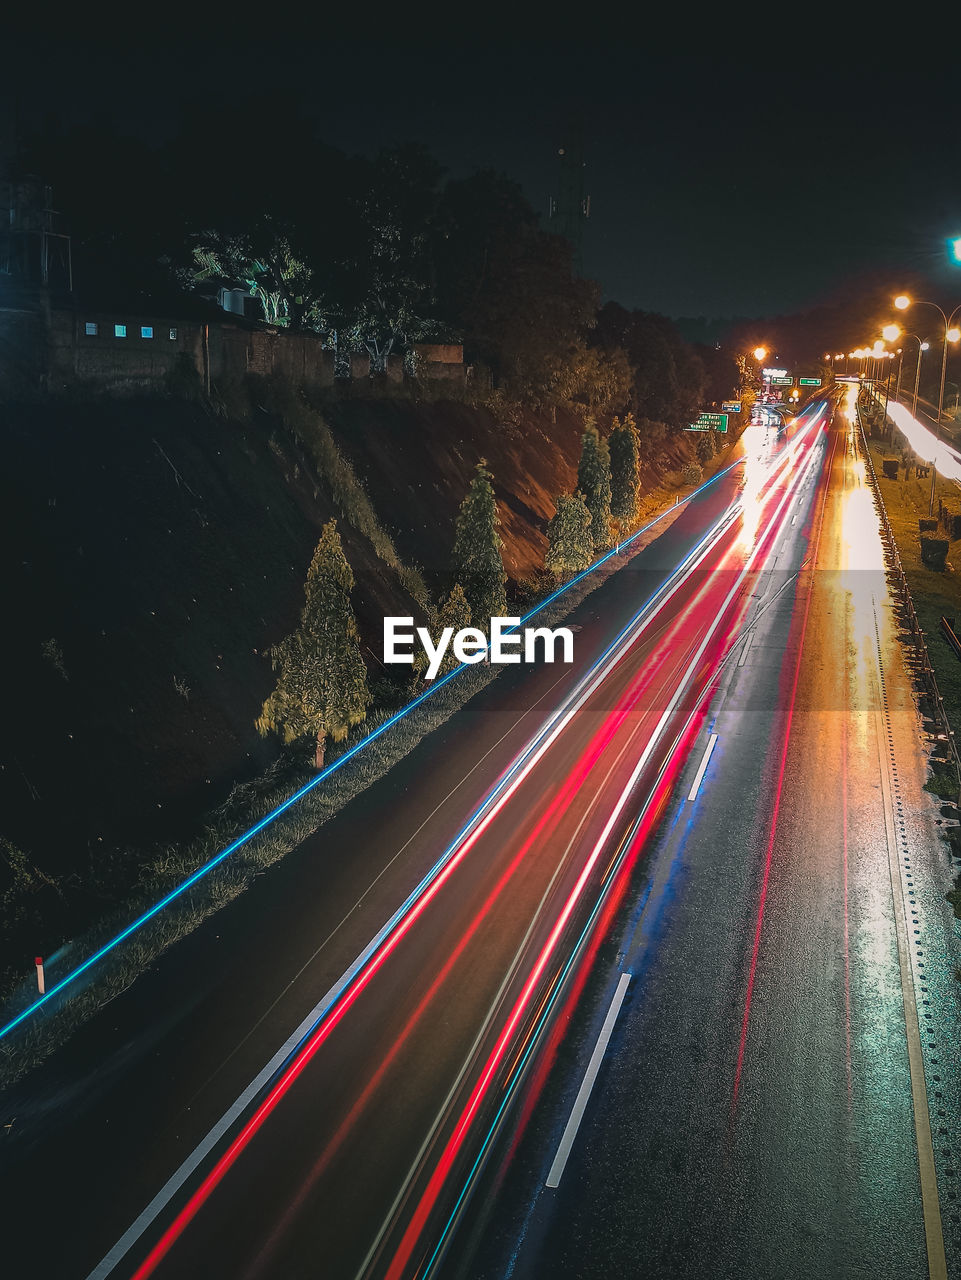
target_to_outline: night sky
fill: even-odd
[[[922,287],[945,301],[961,299],[961,265],[949,265],[944,238],[961,234],[961,157],[957,143],[955,71],[929,50],[916,68],[894,70],[891,51],[880,55],[808,18],[791,36],[749,29],[711,56],[663,54],[664,41],[601,40],[591,28],[581,40],[498,42],[472,30],[446,39],[417,35],[417,23],[401,22],[401,39],[364,37],[361,22],[356,40],[271,35],[199,37],[190,43],[158,31],[147,40],[118,36],[61,40],[21,34],[7,45],[2,96],[15,104],[22,132],[45,113],[64,119],[107,119],[117,130],[158,141],[174,128],[185,109],[199,120],[198,145],[217,145],[202,133],[203,102],[261,93],[269,111],[271,86],[299,94],[325,140],[346,150],[372,152],[382,143],[424,141],[454,177],[488,165],[518,180],[534,206],[544,215],[557,184],[558,148],[580,130],[592,211],[584,242],[584,271],[600,282],[605,298],[675,316],[771,316],[838,300],[878,279]]]

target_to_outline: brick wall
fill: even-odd
[[[177,368],[182,355],[202,373],[202,325],[154,315],[132,316],[128,314],[52,310],[47,327],[47,382],[49,391],[57,391],[76,383],[94,383],[112,390],[134,390],[160,384]]]
[[[301,386],[321,387],[333,384],[333,352],[323,351],[321,339],[315,334],[243,327],[226,322],[205,323],[158,316],[59,310],[51,312],[47,330],[47,360],[49,389],[56,390],[77,382],[95,383],[113,391],[158,386],[185,359],[203,381],[240,380],[250,373],[266,376],[278,374]]]

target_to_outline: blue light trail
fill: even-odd
[[[195,885],[205,878],[235,852],[246,844],[361,751],[465,670],[462,664],[434,683],[329,764],[319,773],[200,867],[53,985],[0,1028],[0,1039],[4,1038],[33,1015],[50,1004],[52,1000]],[[505,634],[516,630],[633,543],[670,514],[709,488],[745,462],[741,458],[720,471],[674,505],[668,508],[573,578],[559,587],[525,614],[516,626],[505,630]],[[606,658],[655,597],[656,591],[592,668],[592,672]],[[488,796],[481,807],[467,824],[466,831],[497,792]],[[670,581],[688,561],[689,555],[666,581]],[[510,770],[495,790],[500,790],[510,775]]]

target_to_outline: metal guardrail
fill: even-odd
[[[860,405],[856,409],[861,450],[864,457],[876,507],[881,521],[886,554],[890,568],[895,578],[900,596],[899,602],[910,627],[912,642],[919,660],[920,671],[934,712],[933,718],[941,727],[953,761],[961,799],[961,758],[939,689],[921,625],[917,615],[894,535],[887,515],[864,430]],[[954,639],[961,657],[961,643],[955,635]],[[942,630],[947,619],[941,618]]]
[[[961,641],[955,631],[953,625],[953,620],[949,621],[943,614],[940,619],[940,627],[945,636],[956,655],[961,659]]]

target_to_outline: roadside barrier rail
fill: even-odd
[[[935,724],[940,726],[943,737],[947,744],[957,779],[959,800],[961,797],[961,758],[937,682],[925,639],[925,634],[916,613],[907,578],[903,568],[896,540],[888,518],[864,429],[861,406],[857,404],[856,408],[860,446],[865,462],[875,504],[881,521],[886,557],[900,598],[898,602],[911,632],[911,640],[917,660],[918,671],[925,686]],[[958,637],[954,636],[954,645],[959,645]],[[942,630],[946,620],[942,618]]]
[[[941,629],[956,655],[961,659],[961,640],[954,630],[953,621],[948,619],[942,615],[940,619],[940,623]]]

